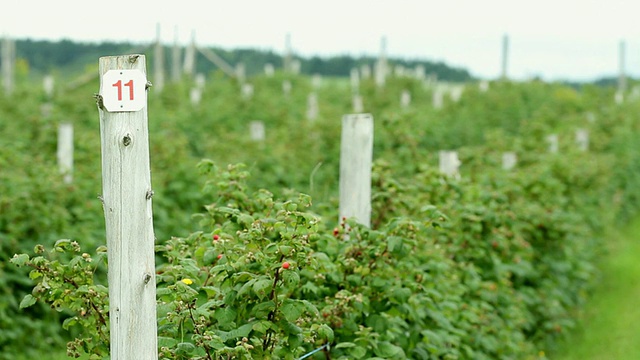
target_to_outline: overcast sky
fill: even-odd
[[[640,0],[624,0],[387,0],[237,0],[129,1],[47,0],[3,0],[0,4],[0,34],[18,39],[92,41],[130,41],[138,43],[151,43],[156,38],[156,25],[160,24],[162,40],[171,45],[176,37],[180,43],[187,44],[194,30],[197,45],[229,48],[250,47],[284,52],[286,33],[291,34],[293,51],[303,56],[348,54],[354,56],[379,54],[381,37],[386,37],[388,56],[440,61],[469,69],[473,75],[491,79],[499,76],[501,68],[501,51],[503,34],[509,34],[508,76],[518,79],[540,76],[546,80],[589,80],[603,76],[617,76],[619,69],[619,43],[626,43],[626,73],[631,76],[640,76]]]

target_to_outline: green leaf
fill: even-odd
[[[272,281],[270,279],[266,278],[265,279],[261,279],[256,281],[253,285],[253,291],[260,299],[264,299],[268,294],[269,290],[270,290],[272,285]]]
[[[322,324],[318,329],[317,331],[318,335],[321,339],[325,340],[330,343],[333,342],[334,338],[334,333],[332,329],[327,325],[326,324]]]
[[[64,320],[62,325],[63,329],[68,330],[70,326],[76,325],[78,318],[74,316],[75,317],[71,317]]]
[[[17,266],[23,266],[29,259],[29,255],[25,254],[15,254],[11,260],[11,262]]]
[[[30,294],[27,294],[22,300],[20,303],[19,307],[22,309],[22,308],[26,308],[31,306],[35,304],[37,300],[37,299]]]
[[[300,318],[304,311],[306,306],[302,303],[294,300],[287,299],[281,307],[281,311],[285,317],[289,321],[294,321]]]
[[[404,352],[401,348],[388,342],[383,342],[378,344],[375,350],[376,355],[385,358],[404,357]]]

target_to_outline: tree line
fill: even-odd
[[[20,39],[16,41],[16,57],[21,65],[28,67],[29,73],[37,76],[53,72],[60,72],[62,76],[73,76],[86,71],[88,67],[96,66],[98,57],[136,52],[145,54],[152,63],[154,54],[152,43],[143,44],[128,42],[102,42],[98,43],[78,42],[66,39],[58,41]],[[372,68],[378,58],[374,56],[364,56],[356,57],[347,55],[303,57],[294,54],[292,58],[300,63],[300,73],[305,74],[317,74],[325,76],[349,76],[351,69],[367,64]],[[283,67],[284,57],[272,50],[246,48],[230,49],[209,46],[209,50],[213,51],[232,66],[242,63],[248,76],[264,73],[265,64],[271,64],[277,69]],[[475,79],[467,69],[450,66],[444,63],[420,59],[389,58],[388,62],[393,66],[401,66],[412,69],[419,65],[423,67],[427,76],[432,76],[443,81],[463,82]],[[195,71],[204,74],[217,70],[216,66],[199,53],[197,53]],[[168,64],[167,71],[171,65],[173,45],[164,45],[164,63]]]

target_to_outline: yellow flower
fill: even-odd
[[[187,278],[183,279],[180,281],[187,285],[189,285],[193,284],[193,281],[190,279]]]

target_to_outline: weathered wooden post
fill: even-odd
[[[8,37],[4,37],[2,43],[0,60],[1,64],[2,76],[4,90],[6,95],[10,95],[14,89],[14,77],[15,55],[15,44],[13,40]]]
[[[183,68],[184,74],[191,78],[193,77],[195,71],[196,57],[196,48],[195,35],[195,31],[192,31],[191,36],[191,40],[188,46],[186,47],[185,52]]]
[[[60,172],[63,176],[64,183],[71,184],[73,180],[73,153],[74,149],[73,140],[73,125],[70,123],[60,123],[58,130],[57,157]]]
[[[161,92],[164,86],[164,51],[163,46],[161,40],[161,28],[160,24],[157,24],[156,31],[156,41],[154,47],[154,92],[159,93]]]
[[[359,73],[357,68],[352,68],[350,72],[350,78],[351,90],[353,94],[359,94],[359,90],[360,82]]]
[[[307,109],[306,114],[307,120],[311,121],[315,121],[318,117],[319,110],[317,93],[313,92],[308,95],[307,102]]]
[[[287,32],[285,39],[285,52],[283,60],[283,69],[285,73],[291,72],[292,70],[292,62],[293,58],[291,40],[291,34]]]
[[[373,155],[373,146],[374,126],[372,114],[352,114],[343,116],[342,125],[340,163],[339,199],[339,213],[340,219],[354,217],[358,223],[370,227],[371,213],[371,178]]]
[[[625,64],[625,50],[626,46],[624,41],[619,42],[619,67],[618,86],[617,91],[615,95],[615,99],[616,103],[621,104],[624,100],[624,96],[627,86]]]
[[[411,102],[411,94],[407,89],[403,90],[401,94],[400,101],[401,106],[403,109],[407,109],[410,106]]]
[[[144,55],[102,56],[99,62],[100,90],[97,100],[100,118],[102,161],[102,198],[105,215],[108,256],[108,274],[110,330],[111,360],[157,359],[157,334],[154,247],[154,234],[152,216],[152,194],[150,172],[147,108],[147,96],[146,61]]]
[[[517,162],[517,156],[515,152],[504,152],[502,156],[502,168],[505,170],[510,170],[514,168],[516,166]]]
[[[551,134],[546,137],[546,140],[549,145],[547,150],[551,153],[558,153],[559,148],[559,144],[558,135],[556,134]]]
[[[262,142],[266,139],[265,132],[265,127],[264,122],[257,120],[250,122],[250,136],[252,141],[258,142]]]
[[[459,160],[457,151],[449,151],[443,150],[439,152],[439,171],[446,175],[455,177],[459,177],[459,167],[461,164],[460,160]]]
[[[364,108],[363,103],[363,99],[361,95],[353,95],[353,109],[354,113],[362,113]]]
[[[381,37],[381,47],[379,59],[376,63],[375,72],[375,82],[378,87],[382,87],[385,85],[388,68],[386,53],[386,48],[387,44],[386,41],[386,37]]]
[[[503,34],[502,49],[502,58],[501,79],[503,80],[507,80],[507,74],[508,58],[509,42],[509,38],[507,34]]]
[[[589,145],[589,134],[587,130],[585,129],[577,129],[575,135],[575,139],[579,150],[582,151],[588,151]]]
[[[181,61],[182,51],[179,42],[178,28],[177,25],[174,29],[174,42],[172,50],[172,59],[171,74],[171,78],[173,82],[179,82],[181,79]]]

